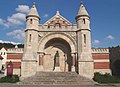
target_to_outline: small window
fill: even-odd
[[[85,18],[83,18],[83,22],[85,25]]]
[[[4,51],[4,56],[6,54]]]
[[[56,26],[59,27],[60,27],[60,23],[56,23]]]
[[[31,42],[31,33],[29,36],[29,42]]]
[[[39,34],[38,37],[38,43],[40,40],[41,36]]]
[[[1,54],[2,56],[2,51]]]
[[[48,25],[48,28],[50,28],[50,25]]]
[[[86,34],[84,34],[84,42],[86,45]]]
[[[30,18],[30,24],[34,23],[33,22],[32,18],[31,20]]]

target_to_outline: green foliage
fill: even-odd
[[[94,73],[94,77],[93,80],[99,83],[120,83],[120,79],[116,78],[117,77],[112,76],[108,73],[104,74],[99,74],[101,73],[98,72]]]
[[[0,78],[0,83],[14,83],[19,82],[19,76],[17,75],[12,75],[12,77],[8,76],[7,76]]]
[[[18,48],[24,48],[24,44],[18,44]]]
[[[0,43],[0,48],[4,47],[5,48],[16,48],[14,47],[16,46],[11,43]],[[24,48],[24,44],[18,44],[18,48]]]

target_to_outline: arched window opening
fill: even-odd
[[[33,23],[33,19],[30,19],[30,24],[32,24]]]
[[[56,27],[60,27],[59,28],[61,27],[60,24],[60,23],[56,23]]]
[[[50,28],[50,25],[48,25],[48,28]]]
[[[86,45],[86,34],[84,34],[84,42]]]
[[[83,18],[83,22],[85,25],[85,18]]]
[[[31,42],[31,33],[29,36],[29,42]]]

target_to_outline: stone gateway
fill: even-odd
[[[26,17],[26,21],[25,40],[25,44],[23,56],[21,63],[21,75],[23,78],[28,77],[35,75],[35,73],[39,71],[48,72],[75,72],[82,76],[92,79],[94,72],[93,60],[92,55],[91,46],[90,17],[88,13],[83,4],[82,2],[81,5],[77,15],[75,18],[77,24],[73,24],[66,19],[62,16],[61,15],[59,11],[56,12],[55,16],[54,16],[46,22],[43,24],[39,24],[40,18],[36,8],[36,6],[34,3],[29,13]]]

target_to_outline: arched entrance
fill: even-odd
[[[59,64],[60,70],[58,70],[62,72],[67,71],[65,72],[70,71],[75,71],[75,61],[74,61],[76,57],[75,54],[76,56],[75,52],[76,54],[76,42],[70,35],[62,33],[49,33],[43,37],[39,42],[38,52],[39,56],[38,60],[39,62],[38,69],[36,70],[41,71],[57,71],[55,70],[54,69],[55,63],[58,62]],[[56,56],[59,59],[55,60]],[[55,55],[57,54],[58,56]]]
[[[60,38],[56,38],[49,40],[45,45],[44,52],[45,54],[43,60],[44,60],[43,65],[44,70],[47,71],[63,71],[61,72],[67,71],[71,71],[72,64],[71,49],[69,44],[64,40]],[[56,67],[58,67],[61,69],[59,70],[55,70]]]

